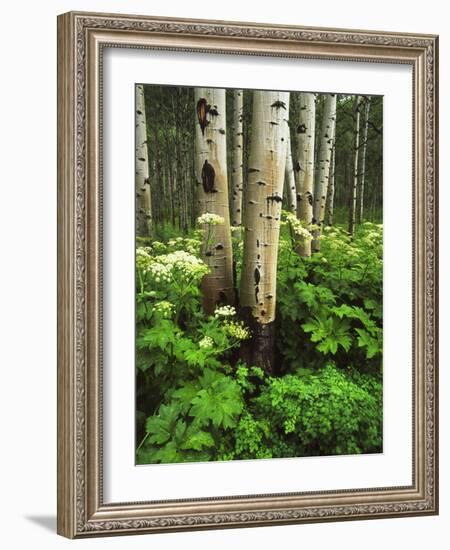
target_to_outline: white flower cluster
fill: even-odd
[[[165,244],[159,241],[153,241],[151,245],[152,248],[154,252],[158,253],[162,253],[165,252],[166,248]]]
[[[241,322],[229,321],[224,322],[224,328],[228,335],[239,340],[245,340],[250,338],[251,334],[250,330],[246,327]]]
[[[304,241],[308,241],[312,240],[312,236],[309,230],[303,226],[302,222],[292,213],[289,212],[285,214],[286,220],[289,224],[292,230],[297,237]]]
[[[152,257],[149,251],[150,249],[146,247],[138,247],[136,250],[136,268],[139,270],[146,271],[149,265],[152,261]]]
[[[225,222],[224,218],[218,215],[211,213],[205,213],[203,214],[197,218],[197,222],[201,225],[220,225],[224,223]]]
[[[213,347],[214,343],[213,339],[208,336],[204,336],[199,342],[199,347],[203,349],[208,349]]]
[[[157,256],[153,258],[149,257],[149,261],[145,265],[145,271],[152,276],[157,283],[162,282],[170,282],[175,272],[177,277],[181,276],[188,277],[196,276],[201,277],[208,272],[208,267],[197,257],[185,251],[176,251],[168,254]]]
[[[175,310],[175,305],[170,302],[165,300],[157,302],[154,306],[154,310],[163,316],[163,317],[168,318],[172,316],[174,314]]]
[[[168,247],[175,250],[184,250],[191,254],[198,254],[200,249],[201,241],[196,239],[190,238],[177,237],[177,238],[170,239],[167,243]]]
[[[217,307],[215,310],[214,315],[215,318],[225,318],[232,317],[236,315],[236,311],[234,307],[226,305],[226,306]]]

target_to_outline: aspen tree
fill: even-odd
[[[326,94],[325,96],[323,116],[322,119],[319,149],[317,163],[317,170],[314,193],[313,208],[313,223],[319,227],[313,232],[314,238],[312,242],[312,250],[315,252],[320,251],[320,235],[321,237],[324,222],[326,201],[328,189],[331,161],[331,154],[333,147],[335,133],[336,117],[336,94]]]
[[[289,92],[254,91],[253,96],[252,133],[250,148],[248,183],[244,213],[244,250],[242,272],[240,284],[240,303],[242,315],[251,328],[253,338],[242,346],[243,357],[248,364],[256,365],[271,373],[275,367],[275,354],[274,350],[277,258],[279,241],[280,221],[287,148],[286,129],[289,112]]]
[[[286,150],[286,159],[285,176],[286,192],[288,203],[288,210],[296,215],[297,205],[297,198],[295,177],[292,157],[291,142],[290,129],[288,124],[286,124],[286,138],[287,143]]]
[[[243,183],[243,90],[233,90],[233,104],[234,108],[233,117],[233,139],[232,143],[233,151],[232,178],[232,225],[238,227],[242,225],[242,209]]]
[[[349,226],[348,231],[351,236],[353,236],[355,227],[356,219],[357,194],[358,180],[359,145],[360,139],[360,112],[361,100],[360,96],[356,96],[354,105],[355,119],[355,133],[354,142],[353,165],[353,179],[349,218]]]
[[[296,180],[297,194],[297,217],[302,221],[309,226],[313,223],[314,162],[315,152],[315,128],[316,106],[315,95],[312,93],[300,93],[300,111],[297,129],[297,157],[296,172],[297,176]],[[311,256],[311,240],[301,242],[299,250],[301,256]]]
[[[136,233],[140,236],[147,236],[151,234],[152,224],[151,197],[149,175],[149,166],[147,140],[147,129],[145,109],[145,98],[143,85],[135,85],[135,107],[136,111],[135,128],[135,143],[136,165],[135,178],[136,200]]]
[[[232,258],[227,172],[225,89],[201,88],[195,88],[195,97],[196,120],[195,129],[195,169],[197,192],[197,207],[198,215],[211,214],[218,216],[221,223],[217,224],[214,222],[201,224],[204,231],[201,255],[203,260],[210,268],[210,273],[205,276],[202,281],[202,289],[203,307],[206,313],[212,314],[217,304],[234,304],[234,292]]]
[[[366,161],[367,146],[368,134],[369,118],[371,98],[368,96],[365,101],[365,111],[364,128],[362,153],[361,164],[361,171],[360,194],[360,201],[359,220],[361,224],[363,222],[364,210],[364,199],[365,183]]]
[[[336,145],[334,141],[332,152],[330,172],[329,183],[329,187],[328,218],[328,225],[333,225],[334,211],[335,184],[336,179],[335,176]]]

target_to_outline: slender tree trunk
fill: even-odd
[[[234,90],[233,95],[233,103],[234,107],[233,118],[233,154],[232,177],[232,225],[237,227],[242,225],[242,207],[243,185],[243,90]]]
[[[353,169],[353,183],[351,200],[348,232],[352,237],[355,229],[356,217],[357,195],[358,179],[359,143],[360,139],[360,108],[361,100],[360,96],[356,96],[354,105],[355,117],[355,131],[354,146]]]
[[[297,195],[297,217],[302,221],[309,226],[313,223],[313,208],[314,174],[315,150],[315,128],[316,106],[315,95],[312,93],[300,93],[300,112],[297,130],[298,141],[297,146],[297,158],[296,171],[297,177],[296,181]],[[311,240],[304,241],[300,244],[299,251],[300,255],[306,257],[311,256]]]
[[[361,171],[360,194],[360,201],[359,220],[361,224],[363,222],[364,214],[364,199],[365,185],[366,163],[367,144],[368,136],[369,117],[370,109],[370,105],[371,99],[369,95],[365,101],[365,113],[364,128],[363,143],[361,165]]]
[[[313,207],[313,223],[319,227],[313,233],[312,250],[316,252],[320,251],[320,235],[321,237],[324,222],[326,201],[328,189],[331,161],[331,155],[334,141],[336,120],[336,94],[327,94],[325,97],[323,117],[322,120],[317,172],[315,185]]]
[[[195,88],[195,97],[196,121],[195,128],[196,172],[198,215],[209,213],[214,214],[223,218],[223,224],[203,226],[204,232],[202,251],[202,258],[210,268],[210,272],[202,280],[203,307],[206,313],[212,314],[217,304],[234,304],[234,291],[232,261],[232,252],[229,209],[227,171],[226,132],[226,112],[225,89],[201,88]]]
[[[240,290],[240,302],[242,315],[252,329],[252,339],[242,347],[243,358],[250,364],[258,366],[271,373],[275,370],[275,322],[277,256],[278,252],[281,210],[286,159],[286,128],[289,111],[289,92],[254,91],[253,96],[252,135],[250,149],[248,184],[244,214],[244,251]]]
[[[147,133],[144,89],[143,85],[135,85],[135,92],[136,124],[136,135],[135,139],[136,153],[136,172],[135,177],[136,199],[136,230],[138,235],[143,236],[147,236],[151,234],[152,223],[151,200],[149,174],[149,168],[147,138]]]
[[[286,124],[286,140],[287,144],[286,149],[286,157],[285,178],[286,188],[287,192],[288,210],[296,215],[297,203],[297,198],[295,177],[292,157],[290,129],[288,124]]]
[[[335,174],[336,145],[334,141],[332,152],[330,172],[329,187],[329,191],[328,214],[328,225],[333,226],[334,208],[335,186],[336,179]]]

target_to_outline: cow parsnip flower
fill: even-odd
[[[231,321],[225,321],[224,326],[225,330],[228,335],[238,340],[245,340],[251,338],[251,333],[249,329],[241,322]]]
[[[209,349],[213,347],[214,343],[213,339],[211,337],[207,336],[204,336],[199,342],[199,347],[203,349]]]
[[[236,311],[234,307],[232,306],[226,305],[224,306],[218,307],[215,309],[214,316],[216,318],[225,318],[232,317],[236,315]]]
[[[225,220],[223,217],[212,213],[205,213],[203,214],[197,218],[197,222],[201,225],[219,225],[224,224]]]
[[[157,302],[154,306],[154,310],[159,313],[162,317],[166,318],[170,318],[175,312],[175,305],[168,301],[164,300]]]

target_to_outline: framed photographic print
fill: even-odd
[[[437,335],[437,36],[70,12],[58,17],[58,533],[71,538],[92,536],[435,514],[438,510]]]

